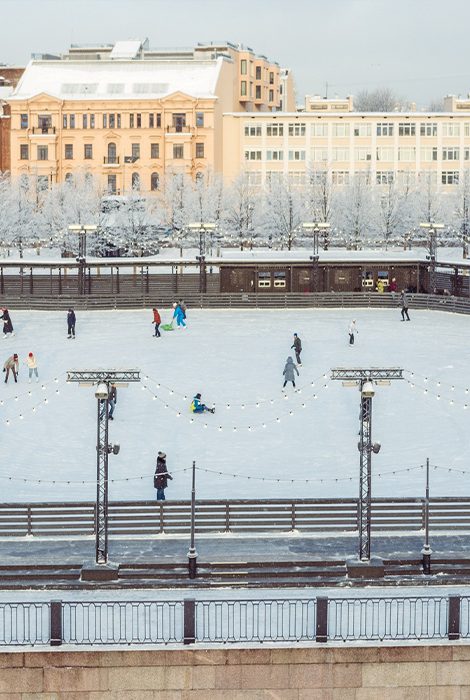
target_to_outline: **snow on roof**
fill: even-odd
[[[178,91],[197,97],[214,97],[223,58],[219,58],[215,61],[137,61],[133,60],[67,61],[37,61],[33,60],[29,63],[12,96],[12,100],[28,99],[42,92],[61,99],[73,100],[92,99],[101,100],[132,99],[157,99]]]
[[[11,86],[0,86],[0,99],[5,99],[10,96],[13,92],[13,87]]]

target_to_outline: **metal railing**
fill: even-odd
[[[265,499],[197,500],[195,518],[196,533],[216,534],[221,532],[238,534],[285,533],[296,531],[302,533],[358,532],[358,498],[324,499]],[[0,537],[19,536],[87,536],[95,533],[95,502],[40,502],[36,503],[0,503]],[[119,501],[109,503],[109,532],[111,536],[147,536],[162,533],[187,535],[192,505],[189,500],[152,501]],[[425,522],[426,501],[424,497],[408,498],[372,498],[372,531],[377,532],[401,531],[411,533],[423,532]],[[470,497],[435,497],[429,501],[429,523],[433,532],[458,531],[470,530]]]
[[[19,646],[56,646],[67,644],[80,646],[117,645],[136,645],[257,643],[340,642],[348,643],[361,641],[384,642],[394,641],[409,642],[436,640],[453,640],[470,637],[470,596],[430,596],[327,597],[287,599],[278,598],[201,600],[192,599],[159,601],[128,600],[118,601],[95,601],[9,602],[0,604],[0,647]]]

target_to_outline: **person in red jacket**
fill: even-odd
[[[159,313],[157,309],[153,307],[153,322],[155,325],[155,332],[154,337],[160,337],[161,335],[160,330],[159,332],[159,327],[161,323],[161,318]]]

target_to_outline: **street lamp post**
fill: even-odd
[[[186,226],[190,231],[199,231],[199,255],[195,258],[199,261],[200,279],[199,290],[201,294],[206,292],[206,265],[205,261],[206,243],[206,234],[208,231],[213,232],[216,228],[216,223],[197,222],[195,223],[190,223]]]
[[[325,232],[325,237],[330,228],[330,224],[326,222],[318,222],[314,221],[312,222],[305,222],[301,225],[304,231],[313,233],[313,253],[310,257],[313,265],[313,277],[312,284],[313,288],[312,291],[316,291],[317,287],[319,251],[319,235],[320,231]]]
[[[437,252],[437,231],[443,229],[444,229],[444,224],[438,224],[432,221],[427,222],[422,222],[418,225],[429,233],[429,254],[428,258],[430,261],[429,269],[430,277],[430,285],[431,293],[435,294],[435,272]]]
[[[89,225],[73,224],[68,227],[69,231],[73,232],[78,234],[78,255],[75,259],[79,265],[78,272],[78,287],[79,295],[84,295],[86,292],[86,286],[85,282],[86,278],[86,262],[87,246],[86,237],[88,233],[96,232],[98,226],[94,225]]]
[[[198,555],[195,546],[195,501],[196,497],[195,482],[195,476],[196,464],[193,460],[192,469],[192,479],[191,502],[191,515],[190,538],[190,547],[188,553],[188,568],[189,578],[192,579],[196,578],[197,574],[197,559]]]

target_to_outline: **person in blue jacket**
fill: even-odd
[[[210,408],[201,402],[201,394],[197,393],[194,397],[191,404],[191,411],[194,413],[202,413],[206,411],[213,413],[215,413],[215,408]]]
[[[176,318],[177,327],[186,327],[185,319],[185,315],[183,310],[180,305],[175,303],[173,306],[174,307],[173,320],[173,322]]]

